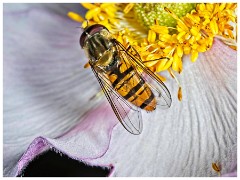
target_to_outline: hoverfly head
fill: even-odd
[[[85,43],[85,41],[95,34],[98,33],[100,33],[103,29],[105,33],[106,32],[109,32],[109,30],[104,26],[100,24],[95,24],[93,25],[92,25],[88,27],[85,28],[84,31],[80,37],[80,44],[82,48],[84,47]]]

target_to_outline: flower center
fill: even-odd
[[[184,16],[192,10],[196,8],[196,3],[138,3],[134,5],[134,12],[136,17],[138,21],[144,28],[149,29],[150,27],[151,26],[155,24],[155,20],[157,20],[159,25],[163,26],[172,27],[176,27],[177,22],[173,17],[169,15],[169,13],[164,10],[164,7],[168,7],[167,8],[172,10],[179,18]]]

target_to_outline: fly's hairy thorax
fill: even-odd
[[[114,57],[113,59],[116,50],[115,49],[111,41],[107,38],[97,33],[98,34],[96,34],[88,39],[86,43],[88,48],[86,49],[87,51],[87,53],[90,59],[90,63],[97,67],[104,69],[105,68],[110,68],[108,67],[109,65],[110,67],[114,60]]]
[[[118,63],[117,68],[113,69],[109,74],[109,79],[112,84],[113,88],[125,99],[138,107],[139,107],[148,111],[153,111],[156,107],[156,100],[154,95],[151,90],[145,82],[143,78],[137,74],[135,72],[134,67],[126,63],[125,61],[121,60],[119,64]]]

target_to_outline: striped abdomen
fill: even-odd
[[[154,95],[151,90],[145,82],[140,76],[136,75],[133,67],[124,63],[121,63],[118,67],[109,74],[109,79],[112,84],[113,88],[124,98],[128,101],[137,106],[148,111],[153,111],[156,107],[156,100]]]

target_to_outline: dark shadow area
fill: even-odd
[[[61,155],[53,151],[49,151],[41,155],[31,162],[29,164],[23,172],[17,177],[104,177],[108,176],[111,170],[109,169],[102,169],[101,167],[93,166],[88,166],[81,162],[76,160],[71,159],[65,155],[61,154]]]

